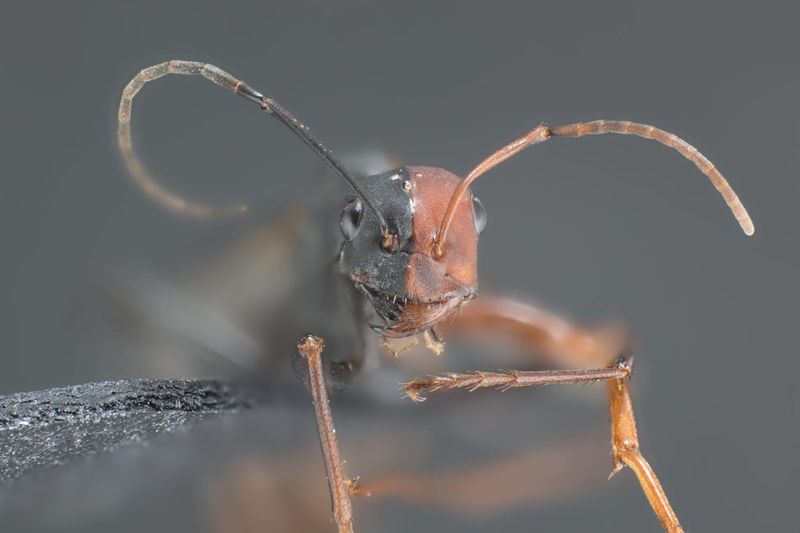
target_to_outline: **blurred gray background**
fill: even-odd
[[[728,177],[755,219],[756,236],[746,239],[707,180],[677,154],[653,142],[615,136],[558,141],[527,151],[480,180],[474,188],[489,212],[489,224],[480,244],[481,287],[540,302],[587,322],[620,317],[635,329],[638,345],[634,393],[643,445],[689,531],[796,531],[796,476],[800,474],[797,383],[798,224],[797,220],[800,69],[796,9],[769,4],[746,8],[731,3],[531,2],[523,6],[368,2],[172,2],[6,3],[0,10],[0,240],[4,254],[0,269],[0,393],[144,374],[135,363],[108,350],[101,333],[100,286],[115,272],[127,269],[178,269],[198,253],[259,222],[318,183],[325,168],[296,139],[237,98],[196,79],[166,79],[146,88],[137,101],[133,134],[146,163],[173,188],[195,198],[229,202],[246,199],[253,210],[245,219],[197,224],[175,218],[148,202],[125,177],[115,145],[116,110],[123,85],[141,68],[171,58],[208,60],[277,98],[338,152],[380,148],[410,164],[433,165],[462,173],[498,147],[542,121],[556,124],[601,118],[647,122],[677,133],[700,148]],[[656,531],[658,526],[629,472],[587,499],[450,527],[473,530]]]

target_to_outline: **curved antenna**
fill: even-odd
[[[202,218],[244,212],[247,206],[221,207],[212,207],[190,202],[164,188],[159,182],[148,173],[133,150],[130,127],[133,98],[146,83],[170,74],[201,76],[214,83],[228,89],[252,102],[259,104],[261,109],[271,114],[286,126],[342,177],[378,217],[385,240],[392,237],[385,219],[348,170],[333,154],[327,147],[311,135],[309,128],[297,120],[293,115],[274,100],[263,95],[242,81],[213,65],[194,61],[171,60],[141,70],[128,84],[123,91],[118,112],[118,143],[126,166],[134,180],[144,193],[167,209],[182,215]]]
[[[676,150],[697,166],[700,171],[708,177],[713,185],[720,193],[746,235],[751,236],[754,232],[754,225],[745,208],[728,182],[712,163],[694,147],[675,135],[653,126],[625,121],[598,120],[590,122],[571,124],[552,128],[543,123],[518,139],[499,149],[476,166],[462,181],[452,195],[436,237],[434,248],[434,257],[443,257],[447,232],[453,218],[457,206],[469,187],[479,176],[528,147],[555,137],[579,137],[590,135],[613,133],[634,135],[659,142]]]

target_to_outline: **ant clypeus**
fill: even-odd
[[[628,382],[633,368],[626,335],[606,330],[584,330],[536,308],[507,300],[484,298],[466,306],[477,294],[477,243],[487,219],[482,203],[470,192],[470,185],[481,175],[526,148],[553,138],[611,133],[630,134],[657,141],[678,151],[709,177],[748,236],[755,231],[751,220],[734,191],[713,164],[692,146],[676,136],[652,126],[624,121],[601,120],[555,127],[541,124],[483,160],[463,179],[440,168],[405,166],[376,175],[355,177],[301,122],[274,100],[213,65],[190,61],[172,60],[142,70],[125,88],[120,102],[118,140],[127,168],[144,192],[171,211],[197,218],[244,211],[246,207],[216,208],[191,203],[166,190],[143,169],[132,148],[130,128],[132,100],[145,83],[168,74],[199,75],[255,103],[286,126],[347,181],[355,193],[346,199],[339,221],[341,236],[331,242],[335,255],[336,280],[346,280],[347,290],[340,292],[367,326],[370,315],[382,323],[368,325],[385,339],[423,334],[426,346],[438,354],[443,350],[442,332],[457,329],[498,329],[524,342],[532,350],[549,358],[553,365],[580,367],[572,370],[447,373],[409,382],[404,389],[412,400],[422,402],[424,393],[452,389],[507,388],[608,381],[614,474],[626,466],[634,471],[653,509],[667,531],[683,531],[652,468],[640,452]],[[323,339],[308,334],[299,343],[295,363],[310,385],[333,505],[333,514],[340,532],[353,531],[350,494],[365,494],[369,491],[344,475],[327,396],[334,377],[349,379],[363,365],[364,353],[336,354],[322,359]],[[366,326],[358,330],[363,351]]]

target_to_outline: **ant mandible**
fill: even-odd
[[[372,316],[381,323],[368,325],[385,338],[423,335],[427,346],[436,353],[443,351],[442,332],[460,329],[499,330],[524,342],[531,350],[563,368],[574,366],[578,370],[521,371],[446,373],[405,383],[406,394],[414,401],[423,401],[425,393],[453,389],[510,388],[604,381],[608,383],[614,475],[626,466],[632,468],[657,517],[668,532],[683,530],[656,475],[640,451],[628,382],[633,369],[627,336],[613,332],[582,329],[536,308],[510,300],[483,298],[465,307],[477,294],[477,244],[487,218],[481,202],[471,193],[470,186],[482,174],[527,148],[554,138],[614,133],[634,135],[655,140],[678,151],[710,179],[747,235],[753,235],[754,225],[733,189],[712,163],[695,148],[673,134],[648,125],[624,121],[600,120],[554,127],[542,124],[490,155],[462,179],[448,171],[434,167],[404,166],[384,173],[356,178],[310,131],[279,103],[215,66],[201,62],[172,60],[141,70],[124,89],[120,103],[118,141],[127,168],[139,187],[151,198],[173,212],[193,217],[206,217],[246,211],[246,206],[216,208],[189,202],[167,190],[146,172],[133,150],[130,127],[133,98],[145,83],[169,74],[199,75],[249,100],[284,124],[344,179],[353,190],[344,205],[339,222],[340,239],[337,243],[336,270],[355,292],[371,304]],[[332,501],[333,515],[341,533],[354,530],[350,495],[370,492],[344,475],[329,405],[322,339],[308,334],[298,343],[295,362],[310,386]],[[361,365],[348,363],[344,367],[354,374]]]

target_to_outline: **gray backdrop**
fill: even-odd
[[[136,374],[136,364],[107,354],[99,337],[98,286],[119,269],[176,267],[203,245],[247,227],[247,220],[193,225],[164,213],[144,199],[125,178],[115,146],[116,109],[121,88],[140,68],[173,57],[214,62],[278,98],[340,153],[374,146],[410,163],[438,166],[462,173],[497,147],[543,120],[554,124],[603,118],[649,122],[681,135],[704,151],[728,177],[755,218],[756,236],[746,239],[706,179],[678,155],[652,142],[614,136],[558,141],[530,150],[489,174],[474,186],[490,215],[481,244],[481,286],[542,302],[586,321],[622,317],[635,329],[639,345],[634,389],[644,446],[690,531],[792,531],[796,526],[798,426],[795,372],[799,370],[796,332],[799,262],[796,215],[800,78],[796,10],[764,4],[748,9],[728,3],[528,3],[524,6],[402,3],[142,2],[7,3],[0,11],[0,239],[3,251],[0,281],[0,392],[12,392]],[[150,167],[177,189],[194,197],[233,201],[247,197],[258,221],[319,181],[323,166],[300,143],[236,98],[197,80],[169,79],[139,98],[133,134]],[[584,530],[657,530],[657,526],[631,475],[627,473],[610,496],[585,499],[550,513],[517,511],[503,527],[554,531],[566,516],[585,516]]]

